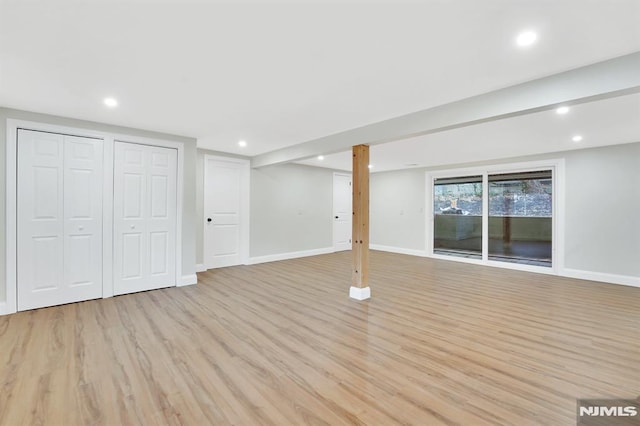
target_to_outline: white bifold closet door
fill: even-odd
[[[103,140],[26,130],[18,130],[17,220],[17,284],[18,311],[73,302],[102,297],[102,197],[103,175]]]
[[[177,205],[177,150],[173,149],[122,142],[114,143],[114,295],[123,294],[172,286],[176,286],[176,227]]]

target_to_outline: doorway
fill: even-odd
[[[205,155],[204,161],[204,264],[206,269],[217,268],[238,265],[246,262],[248,257],[249,236],[248,229],[249,187],[249,164],[248,160]]]
[[[333,239],[334,251],[339,251],[350,250],[352,246],[351,242],[352,232],[352,179],[350,174],[334,173],[333,178]]]

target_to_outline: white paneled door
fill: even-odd
[[[177,167],[177,150],[173,149],[116,141],[114,145],[114,295],[123,294],[172,286],[176,286],[176,263]]]
[[[352,198],[351,175],[334,173],[333,182],[333,233],[334,251],[350,250],[352,247],[351,243],[352,229]]]
[[[18,130],[17,219],[17,289],[18,311],[102,297],[102,214],[103,140],[26,130]]]
[[[241,250],[242,242],[241,234],[242,198],[244,189],[243,180],[244,173],[248,165],[242,161],[226,160],[211,156],[205,156],[204,209],[204,264],[207,269],[237,265],[242,262]]]

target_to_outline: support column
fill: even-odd
[[[370,298],[370,289],[368,285],[369,253],[369,146],[365,145],[352,146],[353,159],[352,176],[352,206],[353,210],[352,225],[352,255],[353,259],[352,274],[352,285],[350,289],[350,297],[359,300],[364,300]]]

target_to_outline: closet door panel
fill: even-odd
[[[101,267],[102,263],[102,141],[27,130],[18,130],[17,218],[17,247],[18,311],[101,297],[102,293]]]
[[[150,163],[149,176],[149,261],[149,271],[153,281],[165,286],[175,285],[176,217],[176,188],[177,150],[155,147],[149,147],[149,157]]]
[[[60,294],[63,290],[63,168],[63,151],[64,137],[60,135],[22,130],[18,131],[17,220],[17,267],[18,289],[18,310],[25,310],[59,303]]]
[[[145,266],[144,258],[147,251],[145,238],[146,230],[146,206],[145,200],[147,196],[147,165],[145,161],[145,146],[120,142],[116,142],[114,146],[114,268],[114,294],[123,294],[145,288],[145,278],[148,274]]]
[[[69,288],[74,288],[74,300],[85,300],[102,296],[102,205],[103,169],[103,142],[99,140],[66,136],[65,141],[64,211],[65,223],[65,245],[64,249],[65,283]]]
[[[176,284],[175,261],[176,206],[177,150],[122,142],[116,142],[114,157],[114,294],[122,294],[172,286]]]

